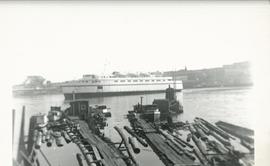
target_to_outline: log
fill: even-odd
[[[139,165],[136,160],[132,151],[131,152],[131,148],[130,144],[128,144],[127,140],[121,129],[118,127],[116,126],[114,127],[117,132],[118,132],[124,143],[127,150],[127,152],[129,156],[133,163],[137,166]]]
[[[215,133],[216,132],[210,131],[210,135],[211,135],[225,146],[229,146],[232,144],[230,142],[224,139]]]
[[[50,135],[51,131],[49,130],[46,132],[45,141],[48,141],[50,139]]]
[[[180,140],[174,133],[170,132],[168,132],[170,135],[174,137],[174,140],[178,142],[182,147],[187,147],[185,146],[187,145],[180,141]]]
[[[62,137],[60,136],[61,137],[56,137],[55,140],[56,144],[58,147],[62,147],[63,146]]]
[[[203,123],[198,122],[197,125],[206,135],[210,135],[209,129],[202,124]]]
[[[54,138],[52,137],[54,136],[49,135],[49,138],[47,142],[47,147],[51,147],[53,143]]]
[[[129,143],[130,143],[132,148],[135,154],[136,152],[136,154],[140,153],[140,150],[138,146],[137,139],[136,141],[135,137],[128,137],[129,141]]]
[[[245,147],[252,152],[254,151],[254,146],[245,140],[243,139],[241,139],[241,144]]]
[[[81,154],[79,153],[77,153],[76,156],[79,166],[83,166],[83,161],[82,163],[83,159],[83,158]]]
[[[206,156],[207,153],[205,147],[201,144],[200,140],[199,140],[193,135],[192,134],[192,139],[197,146],[199,150],[200,150],[202,154]]]
[[[97,161],[101,161],[101,157],[98,150],[96,146],[92,146],[93,151],[95,155],[95,157]]]
[[[223,131],[221,130],[217,127],[205,120],[201,118],[197,118],[195,119],[199,119],[205,126],[214,131],[225,139],[229,139],[230,137],[230,135],[229,135]]]
[[[194,147],[193,151],[194,153],[202,164],[204,165],[208,165],[208,161],[207,160],[196,147],[195,149]]]
[[[148,147],[148,145],[145,140],[140,137],[134,132],[132,131],[133,130],[128,127],[128,126],[124,126],[124,129],[131,135],[137,139],[139,143],[145,147]]]
[[[198,134],[201,139],[201,140],[206,141],[208,140],[208,138],[200,128],[195,125],[194,126],[194,127]]]
[[[187,150],[182,147],[181,146],[179,143],[174,140],[172,136],[165,132],[160,129],[159,128],[159,132],[166,138],[170,141],[179,149],[188,157],[193,160],[195,160],[194,156],[187,151]]]
[[[192,135],[190,132],[187,136],[186,141],[189,142],[190,142]]]
[[[174,137],[179,141],[186,145],[187,146],[191,148],[193,148],[193,145],[190,144],[182,139],[179,135],[175,135]]]
[[[35,143],[35,147],[36,149],[40,149],[42,142],[42,132],[38,132],[38,135]]]
[[[62,135],[68,145],[70,143],[71,141],[71,140],[66,132],[67,131],[62,131]]]

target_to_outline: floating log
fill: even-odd
[[[170,132],[167,133],[174,137],[174,140],[178,142],[182,147],[187,147],[185,146],[187,145],[180,141],[180,140],[174,133]]]
[[[228,128],[230,131],[230,132],[234,133],[237,132],[239,134],[247,136],[253,136],[254,134],[254,130],[249,129],[244,127],[239,126],[225,122],[221,121],[219,121],[215,123],[218,127],[221,126]],[[226,132],[228,132],[227,130]]]
[[[201,118],[197,118],[195,119],[199,119],[205,126],[214,131],[225,139],[228,139],[232,137],[226,133],[225,132],[221,130],[217,127],[205,120]]]
[[[129,141],[129,143],[130,143],[132,148],[135,154],[136,152],[136,154],[140,153],[140,150],[138,146],[137,139],[136,141],[135,137],[128,137]]]
[[[192,135],[190,132],[187,136],[186,141],[189,142],[190,142]]]
[[[190,124],[189,127],[189,131],[190,129],[191,134],[197,135],[197,133],[193,125],[194,124]]]
[[[86,155],[86,160],[87,160],[89,165],[92,166],[96,166],[96,164],[95,164],[93,159],[91,155],[89,153],[87,154]]]
[[[51,147],[53,143],[54,137],[51,135],[49,135],[49,138],[47,142],[47,147]]]
[[[83,142],[77,142],[77,144],[81,150],[86,159],[87,164],[91,166],[96,166],[96,164],[95,164],[93,159],[90,153],[89,152],[82,143]]]
[[[234,125],[220,121],[216,123],[217,126],[223,130],[233,135],[250,143],[254,143],[254,139],[248,136],[248,135],[252,135],[253,134],[254,136],[254,132],[252,132],[252,130],[245,128],[243,128],[239,126]]]
[[[221,135],[217,135],[215,132],[211,131],[210,130],[210,135],[211,135],[215,138],[225,146],[229,146],[232,144],[230,142],[226,140],[219,136]]]
[[[229,151],[222,146],[222,145],[217,142],[213,140],[208,140],[208,145],[215,149],[216,151],[222,154],[227,154]]]
[[[60,136],[58,137],[56,137],[55,140],[56,144],[58,147],[62,147],[63,146],[62,137]]]
[[[35,147],[36,149],[40,149],[42,142],[42,132],[38,132],[38,135],[35,143]]]
[[[121,129],[118,127],[116,126],[114,127],[115,129],[119,134],[122,139],[122,140],[124,143],[127,150],[127,152],[129,156],[133,163],[137,166],[139,165],[136,160],[131,150],[131,148],[130,144],[128,144],[127,140]]]
[[[165,132],[161,130],[158,131],[166,138],[170,141],[179,149],[188,157],[193,160],[195,160],[194,156],[187,151],[187,150],[182,147],[181,146],[179,143],[174,140],[172,136]]]
[[[203,123],[198,122],[197,125],[206,135],[210,135],[209,129],[202,124]]]
[[[62,131],[62,135],[65,140],[68,145],[71,141],[67,133],[65,132],[67,131]]]
[[[76,156],[79,166],[83,166],[83,161],[82,163],[83,159],[83,158],[81,154],[79,153],[77,153]]]
[[[205,159],[205,155],[204,157],[201,152],[196,148],[194,148],[193,151],[194,153],[202,164],[204,165],[208,165],[208,162],[206,158]]]
[[[46,133],[45,137],[45,141],[48,141],[50,139],[50,135],[51,131],[49,129]]]
[[[96,146],[92,146],[92,149],[94,153],[95,157],[97,161],[101,161],[102,160],[98,150]]]
[[[245,147],[251,151],[254,151],[254,145],[253,145],[246,141],[242,139],[241,140],[241,144]]]
[[[39,133],[38,130],[34,130],[33,134],[32,137],[33,135],[32,140],[35,142],[37,140],[38,134]]]
[[[46,137],[44,133],[42,136],[42,143],[45,143],[46,139]]]
[[[173,135],[176,139],[184,144],[190,148],[193,148],[194,146],[187,142],[183,140],[180,136],[181,135],[175,134],[177,135]]]
[[[207,154],[205,147],[201,144],[200,140],[199,140],[193,135],[192,134],[192,139],[195,144],[196,144],[198,148],[205,157]]]
[[[140,137],[134,132],[132,131],[133,130],[128,127],[128,126],[124,126],[124,129],[130,134],[137,139],[139,143],[145,147],[148,147],[148,145],[145,140]]]
[[[201,139],[201,140],[206,141],[208,140],[208,138],[200,128],[195,125],[194,126],[194,127],[198,134]]]

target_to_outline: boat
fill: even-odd
[[[143,105],[141,96],[141,103],[137,103],[139,104],[133,106],[133,111],[136,112],[141,113],[141,115],[143,115],[145,119],[147,119],[150,121],[157,121],[157,119],[165,120],[172,119],[176,115],[183,113],[183,107],[182,103],[177,100],[176,91],[175,89],[170,87],[170,84],[169,86],[165,91],[165,99],[154,99],[152,103],[153,104],[149,104]]]
[[[168,86],[174,87],[176,91],[180,91],[183,89],[182,80],[175,80],[171,77],[155,76],[143,76],[137,75],[139,76],[121,75],[122,76],[116,75],[105,76],[89,75],[85,75],[80,79],[71,81],[67,81],[62,84],[61,87],[66,100],[83,99],[81,98],[100,97],[110,96],[123,95],[140,94],[151,93],[155,93],[164,92]]]
[[[21,84],[17,85],[14,85],[12,88],[12,92],[13,96],[22,96],[33,95],[52,94],[61,93],[60,83],[51,83],[50,81],[46,81],[42,76],[27,76],[26,80]]]

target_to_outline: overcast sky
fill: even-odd
[[[11,5],[6,3],[0,5],[0,42],[1,56],[5,58],[10,67],[16,68],[10,71],[12,83],[21,83],[27,75],[43,75],[47,80],[60,81],[74,79],[88,73],[105,74],[115,71],[126,72],[179,70],[187,66],[188,69],[196,69],[216,67],[241,61],[252,61],[259,56],[269,56],[270,22],[269,5],[254,3],[201,3],[197,2],[189,3],[184,2],[178,3],[136,3],[132,2],[126,3],[57,3],[17,3]]]

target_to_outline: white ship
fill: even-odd
[[[83,98],[109,96],[122,95],[141,94],[150,93],[165,92],[166,88],[170,86],[179,91],[183,90],[182,80],[175,80],[171,77],[151,76],[139,76],[135,77],[127,76],[105,76],[87,75],[82,75],[84,77],[78,80],[68,81],[61,85],[64,95],[66,100],[78,99]]]

